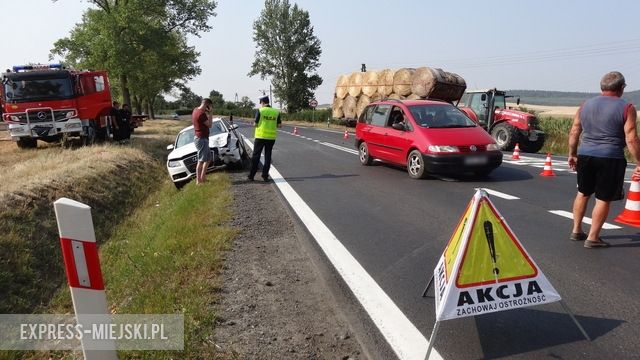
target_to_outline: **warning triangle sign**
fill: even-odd
[[[436,294],[436,316],[438,321],[548,303],[561,300],[559,295],[543,274],[490,200],[486,192],[479,188],[468,205],[434,271]]]

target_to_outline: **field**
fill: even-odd
[[[216,275],[222,259],[222,251],[228,247],[237,232],[228,225],[230,196],[227,175],[223,173],[210,176],[208,184],[202,188],[190,184],[178,192],[171,183],[164,167],[167,145],[172,142],[177,131],[189,123],[182,121],[147,121],[128,145],[106,144],[65,149],[55,144],[39,144],[38,149],[21,150],[11,141],[0,141],[0,180],[3,185],[0,189],[0,282],[0,313],[70,313],[72,308],[65,277],[52,202],[61,197],[68,197],[91,206],[110,308],[113,313],[176,313],[185,315],[185,353],[155,352],[144,354],[127,353],[125,357],[166,358],[195,358],[214,350],[207,345],[207,338],[211,335],[216,312],[212,298],[218,284]],[[66,354],[35,353],[25,354],[0,351],[0,358],[66,358]],[[192,218],[193,211],[203,214],[209,211],[213,217]]]

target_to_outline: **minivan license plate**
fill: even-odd
[[[472,156],[474,157],[469,156],[471,157],[466,157],[464,160],[465,165],[482,165],[487,164],[488,160],[487,157],[483,156]]]

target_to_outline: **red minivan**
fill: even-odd
[[[356,146],[359,151],[361,165],[370,165],[376,159],[406,167],[410,177],[417,179],[426,177],[428,173],[449,174],[471,173],[481,176],[487,175],[501,164],[503,155],[490,135],[456,107],[447,102],[434,100],[386,100],[375,102],[366,107],[359,118],[356,127]]]

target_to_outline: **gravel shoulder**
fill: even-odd
[[[232,172],[231,176],[234,201],[234,214],[232,225],[240,230],[231,250],[226,253],[226,259],[220,278],[219,310],[214,339],[222,358],[245,359],[367,359],[338,304],[331,294],[302,241],[296,232],[296,226],[287,208],[276,192],[274,184],[260,181],[250,182],[246,180],[246,172]]]

